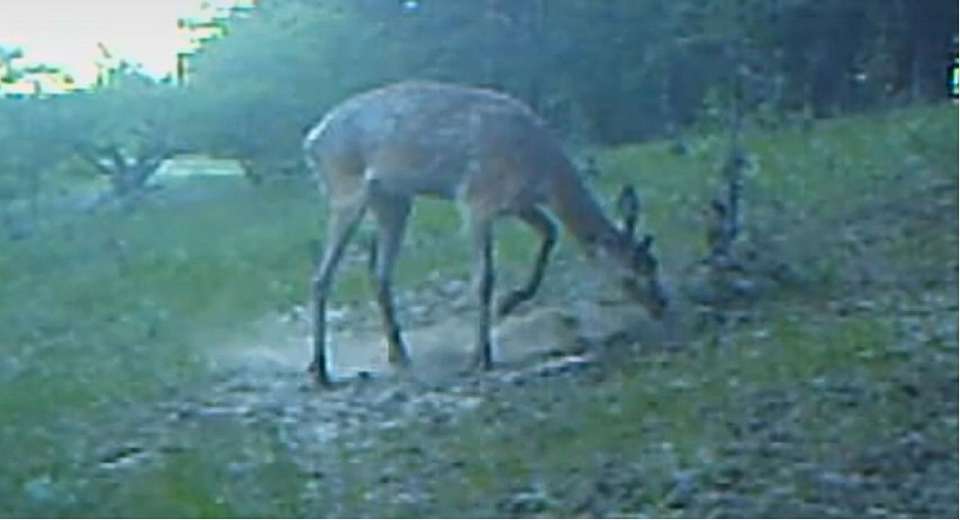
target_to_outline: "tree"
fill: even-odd
[[[726,118],[733,99],[745,115],[762,112],[767,123],[778,124],[794,111],[823,117],[839,111],[871,109],[909,90],[917,100],[929,99],[943,73],[927,55],[935,56],[954,30],[947,15],[957,7],[943,0],[930,1],[938,19],[918,12],[929,4],[892,0],[678,0],[674,2],[505,0],[463,2],[419,1],[412,7],[396,0],[262,0],[248,16],[227,20],[228,36],[206,44],[191,60],[192,77],[179,102],[185,121],[179,129],[187,141],[212,154],[240,159],[258,176],[299,169],[301,136],[334,104],[359,91],[406,79],[429,79],[493,87],[527,101],[568,138],[613,143],[679,135],[681,128],[708,117]],[[931,36],[920,36],[924,23]],[[722,111],[711,115],[705,107]]]
[[[158,82],[131,69],[122,69],[111,74],[112,79],[109,85],[90,91],[67,96],[60,100],[68,117],[64,117],[62,123],[68,130],[63,137],[72,153],[86,162],[92,171],[105,177],[111,186],[113,197],[120,199],[140,194],[162,162],[189,149],[185,141],[181,140],[179,128],[186,123],[185,114],[177,108],[183,95],[173,86]]]

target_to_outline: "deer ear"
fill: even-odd
[[[657,262],[651,250],[653,243],[653,236],[649,234],[645,234],[639,242],[635,246],[634,253],[634,261],[639,265],[648,265],[651,270],[656,270]]]
[[[652,235],[648,233],[644,235],[638,245],[638,249],[640,249],[645,251],[649,251],[652,245],[654,239]]]
[[[625,236],[631,239],[635,236],[636,225],[639,213],[639,199],[633,186],[628,184],[623,187],[617,199],[616,204],[617,209],[623,220],[622,227],[622,231]]]
[[[716,214],[720,215],[724,215],[727,209],[725,204],[721,201],[717,199],[712,199],[710,203],[710,207]]]

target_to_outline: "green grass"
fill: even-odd
[[[149,206],[130,215],[70,216],[71,221],[25,241],[11,244],[0,255],[0,270],[6,282],[0,289],[0,312],[6,325],[0,333],[0,342],[21,346],[19,363],[28,363],[32,369],[13,372],[11,383],[19,388],[29,380],[55,394],[58,382],[79,382],[48,401],[58,407],[61,397],[90,403],[84,392],[101,395],[104,389],[89,386],[103,379],[119,395],[130,395],[131,388],[115,384],[118,376],[131,382],[150,378],[158,362],[176,360],[190,364],[188,343],[194,334],[242,323],[278,305],[302,299],[295,277],[309,270],[305,244],[289,238],[310,236],[315,219],[292,219],[287,201],[298,202],[294,190],[256,192],[241,185],[221,186],[216,202]],[[277,223],[283,221],[289,234],[278,234]],[[303,200],[297,209],[306,217],[308,206]],[[44,377],[32,377],[39,369]]]
[[[814,214],[825,220],[850,211],[850,205],[859,203],[864,190],[883,189],[877,182],[902,175],[951,180],[956,176],[957,136],[955,105],[936,105],[820,122],[813,130],[789,129],[774,133],[747,130],[743,142],[750,155],[745,194],[748,224],[778,215],[750,215],[751,204],[776,202],[792,215]],[[609,174],[601,179],[599,189],[609,200],[624,182],[634,183],[640,191],[650,228],[669,253],[664,257],[703,254],[700,213],[710,198],[718,195],[721,187],[718,172],[727,151],[727,136],[706,135],[690,137],[687,156],[672,154],[667,145],[659,142],[621,147],[599,157],[600,168]]]
[[[756,412],[747,407],[766,396],[788,396],[794,429],[806,435],[795,457],[829,468],[920,423],[945,446],[956,444],[956,434],[928,424],[925,410],[890,383],[904,376],[904,359],[887,351],[910,335],[894,327],[896,312],[887,309],[878,315],[839,317],[822,308],[821,297],[842,291],[838,277],[819,278],[827,286],[803,288],[795,298],[785,294],[769,304],[762,320],[767,333],[760,338],[743,331],[731,337],[729,345],[701,346],[682,353],[651,354],[638,365],[611,366],[609,379],[591,387],[525,388],[490,401],[464,422],[449,428],[408,428],[406,439],[382,439],[386,445],[428,438],[439,460],[459,461],[459,470],[432,485],[438,500],[430,514],[453,515],[467,511],[479,516],[503,514],[490,499],[540,485],[559,486],[546,491],[558,497],[578,492],[563,483],[563,475],[595,475],[603,460],[639,464],[647,486],[633,495],[634,512],[656,516],[683,515],[668,503],[670,476],[680,469],[707,467],[703,480],[724,478],[723,449],[749,428]],[[909,174],[922,181],[955,179],[957,150],[956,107],[939,106],[821,123],[812,134],[792,130],[771,136],[746,136],[756,166],[747,200],[781,200],[788,209],[825,223],[815,231],[829,240],[832,220],[860,211],[880,211],[868,195],[882,195],[890,180]],[[724,154],[722,139],[695,141],[691,157],[674,156],[660,143],[619,148],[600,157],[606,172],[598,191],[611,198],[625,180],[640,187],[651,228],[660,237],[665,259],[690,250],[700,239],[695,206],[709,198],[718,158]],[[956,262],[956,235],[943,234],[943,225],[932,224],[887,237],[881,251],[887,250],[891,261],[912,274],[938,272]],[[753,465],[742,470],[758,475],[747,492],[758,493],[776,481],[777,459],[752,458],[731,463]],[[869,394],[856,409],[818,384],[848,381]],[[515,399],[540,403],[543,420],[515,414],[502,403]],[[834,250],[816,251],[821,270],[844,270],[844,253]],[[920,387],[937,385],[955,375],[955,366],[921,368],[934,371]],[[798,494],[812,500],[822,499],[801,479]],[[576,511],[547,508],[546,515],[571,515]],[[555,393],[563,394],[560,404],[550,407]],[[899,505],[893,497],[885,506],[895,509]],[[376,485],[361,478],[358,487]]]
[[[85,464],[99,445],[104,425],[180,388],[202,386],[209,374],[204,346],[242,334],[257,318],[307,301],[311,242],[322,235],[323,200],[310,185],[295,183],[252,187],[235,178],[211,178],[180,181],[132,213],[108,212],[97,215],[51,212],[41,230],[25,241],[0,243],[0,347],[0,446],[21,458],[0,472],[0,497],[22,497],[30,483],[48,477],[70,489],[71,480],[86,478]],[[485,453],[463,467],[469,485],[444,491],[450,506],[480,502],[486,491],[503,485],[502,472],[515,476],[506,482],[531,480],[539,473],[566,471],[590,465],[590,453],[616,451],[652,462],[652,471],[664,474],[695,459],[698,451],[729,438],[722,426],[702,423],[703,410],[736,417],[738,394],[730,388],[731,380],[749,381],[756,392],[798,384],[832,370],[867,371],[866,377],[882,380],[892,367],[885,359],[864,363],[872,349],[895,334],[886,324],[868,320],[832,320],[817,330],[782,317],[771,320],[769,340],[744,339],[733,353],[705,350],[693,356],[667,356],[641,375],[616,372],[611,381],[587,392],[571,387],[564,397],[577,412],[570,422],[546,424],[536,438],[514,430],[489,434],[480,421],[441,440],[440,448],[453,454]],[[902,175],[956,182],[957,107],[940,105],[822,122],[811,132],[748,133],[745,139],[755,167],[748,181],[747,201],[780,201],[786,213],[830,221],[852,211],[862,198],[850,196]],[[291,463],[269,434],[228,432],[220,451],[172,459],[134,479],[129,489],[103,505],[92,497],[77,498],[65,511],[147,515],[204,516],[307,514],[292,493]],[[601,154],[598,193],[609,201],[623,182],[634,182],[641,192],[647,220],[669,268],[702,252],[698,210],[711,195],[726,139],[710,135],[691,138],[689,156],[672,155],[662,142],[622,147]],[[467,275],[470,255],[456,209],[443,202],[425,201],[417,206],[398,271],[399,285],[411,288],[434,272],[443,277]],[[956,235],[940,235],[921,227],[890,243],[890,257],[921,271],[956,257]],[[239,447],[252,443],[276,454],[275,473],[259,475],[255,483],[225,478],[218,468],[244,456]],[[500,257],[509,270],[525,269],[536,249],[530,233],[517,224],[505,222],[498,230]],[[336,301],[362,301],[370,296],[362,264],[344,271],[335,292]],[[900,401],[887,400],[862,418],[886,424],[909,412]],[[53,506],[30,506],[25,498],[13,498],[0,513],[43,514]],[[804,400],[801,419],[813,423],[838,413]],[[273,496],[263,508],[237,494],[264,485]],[[822,271],[839,270],[836,254],[821,254]],[[662,422],[653,437],[645,437],[643,425],[652,420]],[[671,454],[650,451],[665,441],[675,447]],[[616,413],[603,403],[622,401]],[[337,497],[361,505],[362,497]],[[89,489],[110,490],[108,482]]]
[[[792,423],[791,432],[803,432],[803,441],[794,445],[788,459],[803,460],[829,468],[926,420],[922,409],[890,383],[903,373],[904,359],[886,355],[888,347],[901,339],[886,317],[827,317],[808,306],[771,311],[770,335],[762,338],[740,332],[726,348],[702,344],[679,353],[651,353],[636,362],[612,362],[603,380],[587,388],[563,379],[546,386],[532,385],[498,394],[460,423],[436,427],[414,426],[377,440],[387,454],[356,451],[349,456],[375,462],[393,452],[403,459],[401,447],[429,441],[432,459],[457,463],[442,479],[428,483],[437,501],[423,514],[438,515],[503,516],[494,499],[520,491],[546,486],[546,494],[564,501],[543,511],[548,516],[580,515],[570,504],[597,492],[591,486],[606,464],[635,467],[643,485],[634,483],[623,512],[657,517],[688,516],[669,502],[671,477],[678,472],[694,468],[703,483],[723,479],[732,465],[750,476],[743,492],[759,495],[775,483],[784,458],[729,456],[727,447],[745,436],[762,449],[768,441],[759,434],[750,434],[758,419],[768,418],[770,424]],[[819,383],[849,383],[874,394],[855,409]],[[369,475],[352,481],[359,489],[377,486]],[[368,503],[349,513],[359,515],[380,510]],[[412,482],[422,478],[414,458],[410,460]],[[946,434],[940,445],[948,447],[956,443],[956,432]],[[928,382],[944,382],[950,374],[934,373]],[[387,510],[386,514],[402,516],[410,512]],[[766,402],[774,405],[768,413],[762,410]],[[930,431],[943,434],[934,423]],[[513,402],[528,403],[514,409]]]
[[[49,214],[40,232],[23,241],[7,243],[0,251],[0,345],[7,346],[7,358],[0,365],[0,405],[5,424],[0,430],[0,445],[31,454],[15,469],[0,475],[0,490],[14,495],[36,475],[71,474],[80,462],[73,454],[93,448],[98,425],[181,387],[197,385],[209,373],[203,346],[235,338],[260,317],[307,301],[312,241],[322,238],[323,198],[307,184],[277,184],[254,189],[236,178],[196,178],[173,183],[164,193],[130,214],[111,212],[99,215]],[[397,271],[401,283],[423,281],[428,273],[438,272],[445,276],[466,275],[469,255],[455,209],[448,204],[429,202],[417,207],[413,226],[416,236],[450,236],[450,241],[431,241],[406,250]],[[342,272],[335,291],[335,303],[368,299],[370,289],[361,265]],[[185,509],[182,514],[204,516],[199,510]]]

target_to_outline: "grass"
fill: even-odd
[[[819,122],[814,130],[789,129],[775,133],[748,130],[744,138],[744,146],[751,153],[745,197],[748,205],[746,218],[776,218],[776,215],[750,215],[750,203],[777,203],[786,213],[802,216],[813,214],[825,219],[850,211],[850,204],[857,204],[864,190],[883,189],[877,182],[903,175],[934,176],[950,181],[955,175],[957,151],[956,107],[948,104]],[[709,198],[719,195],[719,169],[726,152],[727,140],[724,135],[691,136],[688,143],[689,153],[684,156],[673,154],[667,145],[659,142],[621,147],[603,155],[599,162],[601,169],[609,174],[601,179],[600,190],[608,197],[614,196],[622,182],[632,182],[639,188],[650,228],[674,255],[703,254],[694,244],[702,244],[700,214]]]
[[[580,516],[591,510],[578,508],[604,492],[593,485],[616,486],[616,481],[600,485],[608,467],[630,468],[641,477],[620,491],[622,514],[660,517],[699,515],[679,509],[671,497],[672,481],[678,473],[692,470],[703,486],[726,479],[732,464],[737,474],[747,472],[739,486],[747,496],[760,497],[784,477],[779,473],[789,460],[840,468],[863,451],[919,424],[946,436],[937,444],[950,450],[957,436],[930,424],[916,402],[888,383],[903,375],[903,359],[885,354],[900,338],[886,317],[827,317],[811,308],[770,309],[770,334],[761,338],[741,331],[725,349],[702,344],[677,354],[650,353],[637,363],[618,361],[606,367],[602,380],[584,387],[582,381],[564,380],[502,392],[461,422],[437,427],[415,426],[378,440],[378,444],[400,446],[429,440],[433,459],[455,464],[444,478],[428,482],[436,501],[424,514],[444,516],[501,516],[507,513],[494,498],[537,489],[552,499],[533,512],[550,516]],[[747,439],[757,450],[776,443],[763,435],[765,431],[803,434],[803,440],[792,443],[790,453],[749,457],[729,453],[729,447]],[[842,394],[820,388],[825,382],[850,384],[873,395],[854,409]],[[376,481],[362,478],[353,481],[358,488],[376,488]],[[368,504],[349,513],[355,515],[382,510]],[[351,456],[372,461],[383,455],[355,452]],[[938,371],[929,381],[945,382],[951,376]],[[899,504],[893,496],[881,504],[894,511]],[[813,487],[805,492],[810,501],[822,498]],[[429,470],[419,470],[409,478],[418,483]],[[386,514],[404,516],[404,510]]]
[[[138,516],[151,518],[186,517],[198,518],[304,516],[303,505],[292,500],[291,493],[302,485],[304,476],[273,432],[240,428],[234,423],[225,421],[205,425],[203,432],[191,431],[179,433],[183,443],[196,443],[197,435],[208,436],[201,454],[191,449],[169,454],[157,464],[146,465],[133,471],[122,481],[106,479],[98,486],[92,487],[97,493],[63,511],[65,516],[85,516],[96,510],[99,516],[124,516],[134,506]]]
[[[214,436],[221,440],[211,450],[175,457],[135,477],[123,491],[111,490],[111,483],[74,484],[89,477],[89,456],[101,447],[105,423],[128,420],[140,408],[183,387],[202,386],[210,374],[203,346],[243,333],[250,323],[269,312],[282,312],[306,301],[312,240],[321,237],[322,200],[314,190],[296,182],[253,188],[232,177],[180,180],[132,213],[108,212],[95,215],[52,212],[32,238],[0,246],[0,341],[6,355],[0,362],[0,446],[21,456],[17,464],[0,470],[0,496],[9,497],[0,514],[93,513],[171,516],[302,515],[331,506],[298,502],[303,479],[273,433],[237,431],[236,425],[209,432],[186,432],[184,436]],[[609,380],[588,391],[569,387],[563,394],[564,420],[517,424],[538,429],[535,437],[514,425],[485,427],[497,410],[480,411],[473,422],[439,435],[437,448],[453,458],[466,458],[459,483],[435,483],[450,511],[487,511],[480,504],[492,490],[538,479],[538,475],[586,471],[598,462],[594,454],[622,453],[624,458],[647,461],[654,482],[720,448],[733,434],[724,424],[704,424],[703,414],[737,420],[741,392],[775,392],[837,371],[883,382],[895,362],[871,352],[898,334],[886,322],[868,319],[825,319],[818,328],[792,319],[787,308],[771,313],[767,339],[741,337],[732,352],[705,349],[689,355],[654,356],[640,373],[614,370]],[[784,214],[830,222],[854,211],[864,198],[851,196],[904,175],[955,182],[957,149],[956,106],[940,105],[822,122],[811,132],[747,133],[746,142],[754,165],[746,200],[780,203]],[[684,259],[701,253],[699,209],[717,187],[713,177],[725,149],[723,136],[693,136],[688,156],[673,155],[662,142],[622,147],[602,154],[598,193],[609,201],[623,182],[634,182],[640,190],[649,227],[656,234],[663,259]],[[400,286],[413,287],[435,272],[443,278],[467,275],[469,252],[455,208],[445,203],[427,201],[417,206],[398,272]],[[889,243],[891,260],[922,272],[956,259],[956,237],[922,226]],[[522,226],[506,222],[498,229],[500,256],[508,269],[519,270],[533,258],[535,246]],[[849,425],[851,446],[864,441],[864,423],[891,424],[911,413],[904,401],[885,397]],[[334,295],[338,302],[363,301],[370,296],[361,261],[347,266]],[[817,432],[817,424],[842,419],[842,408],[810,398],[798,402],[799,418]],[[274,456],[264,473],[238,478],[223,473],[232,462],[250,457],[249,450]],[[817,252],[822,284],[836,279],[836,253]],[[363,497],[340,493],[342,513],[363,507]],[[665,491],[655,486],[642,492],[637,502],[658,504]],[[62,506],[43,501],[44,492],[58,495]],[[114,497],[74,496],[81,489]],[[261,489],[264,496],[244,497],[248,489]],[[758,221],[777,215],[747,215]],[[563,255],[573,252],[566,240]],[[358,472],[358,486],[368,473]]]
[[[827,287],[802,288],[799,293],[770,303],[764,310],[762,336],[752,327],[733,334],[726,346],[710,344],[681,353],[653,354],[636,364],[609,367],[608,379],[586,388],[557,382],[497,396],[462,423],[439,429],[409,428],[407,440],[383,439],[383,443],[402,443],[428,437],[438,460],[457,461],[457,470],[431,485],[436,501],[429,514],[495,516],[505,514],[491,498],[546,487],[546,494],[569,502],[543,506],[542,514],[570,516],[584,513],[570,506],[571,495],[596,496],[597,489],[580,490],[574,483],[596,479],[604,462],[638,466],[645,486],[631,491],[625,503],[634,509],[625,511],[658,517],[686,515],[671,502],[671,480],[678,471],[697,467],[702,481],[725,479],[725,464],[748,465],[737,470],[753,474],[741,491],[758,498],[779,481],[785,457],[839,470],[870,447],[885,443],[909,428],[920,428],[949,452],[956,443],[956,431],[945,430],[925,415],[931,412],[891,382],[906,378],[905,355],[890,354],[891,347],[909,340],[892,308],[863,316],[840,317],[823,308],[823,296],[843,290],[838,275],[817,278]],[[858,211],[880,212],[871,195],[889,198],[890,181],[904,175],[916,175],[918,184],[935,179],[954,181],[956,149],[955,107],[936,107],[822,123],[811,136],[798,131],[772,136],[748,136],[747,147],[755,152],[756,174],[751,180],[754,198],[783,199],[791,212],[814,215],[825,224]],[[692,213],[709,196],[710,182],[704,178],[722,153],[721,140],[696,142],[691,158],[672,155],[659,143],[620,148],[600,158],[607,173],[599,190],[608,196],[615,194],[621,182],[633,180],[643,191],[650,225],[664,240],[665,257],[674,258],[697,240],[696,216],[677,215],[678,206]],[[903,233],[891,228],[881,248],[903,274],[937,273],[956,262],[956,235],[944,234],[942,225],[926,223]],[[738,459],[723,451],[764,420],[790,422],[804,437],[789,455]],[[956,364],[914,368],[930,378],[916,383],[923,394],[956,379]],[[843,269],[845,251],[815,251],[822,271]],[[802,477],[796,477],[797,496],[814,503],[824,499],[822,490]],[[511,410],[510,401],[530,401],[543,418]],[[892,511],[904,506],[901,496],[879,497],[877,503]],[[857,409],[841,390],[821,387],[839,382],[852,385]],[[903,221],[903,215],[892,214],[880,220]],[[756,446],[771,442],[753,435]],[[765,399],[770,402],[773,412],[763,412]],[[376,486],[361,479],[356,486]],[[651,172],[671,172],[656,178]],[[956,344],[940,346],[949,352]]]
[[[307,271],[306,245],[289,237],[312,235],[316,218],[296,218],[291,211],[307,217],[311,205],[295,190],[279,186],[258,192],[229,179],[214,179],[179,190],[213,193],[214,201],[179,202],[173,193],[170,202],[151,204],[132,214],[78,215],[51,216],[50,228],[25,241],[10,244],[0,252],[0,272],[6,282],[0,287],[0,344],[10,346],[0,374],[0,408],[9,420],[0,434],[0,444],[29,454],[15,470],[0,476],[0,488],[16,497],[25,483],[35,476],[73,471],[75,453],[95,445],[97,425],[183,385],[189,385],[206,373],[198,339],[224,333],[281,305],[302,299],[292,278]],[[278,222],[284,222],[289,234],[277,233]]]

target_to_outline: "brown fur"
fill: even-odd
[[[509,295],[501,309],[501,314],[534,295],[555,241],[555,227],[543,209],[549,209],[587,249],[588,253],[602,253],[629,276],[656,277],[638,267],[636,246],[608,220],[543,122],[522,103],[495,91],[429,82],[405,82],[355,96],[332,110],[307,136],[303,145],[308,161],[325,186],[331,210],[326,252],[315,277],[315,368],[320,378],[326,381],[324,331],[326,297],[342,250],[365,211],[370,208],[377,218],[380,242],[374,272],[392,359],[405,364],[407,356],[393,312],[389,280],[412,200],[420,194],[456,200],[468,218],[473,235],[480,306],[477,336],[478,363],[490,367],[490,298],[493,282],[492,249],[492,221],[501,215],[513,215],[527,222],[544,240],[530,283]]]

